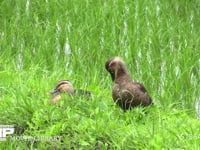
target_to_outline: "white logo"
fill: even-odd
[[[13,134],[14,132],[14,125],[0,125],[0,141],[6,141],[6,136],[10,134]]]

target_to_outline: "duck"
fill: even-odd
[[[133,82],[131,79],[130,73],[128,71],[124,61],[119,57],[117,56],[106,61],[105,65],[105,69],[110,73],[112,81],[114,82],[114,85],[112,91],[112,97],[115,103],[124,111],[129,110],[137,106],[141,106],[146,107],[152,104],[153,102],[146,89],[142,83],[138,82]]]
[[[61,94],[62,93],[66,93],[72,96],[80,95],[84,95],[90,97],[94,94],[90,91],[79,89],[74,89],[73,85],[72,84],[69,80],[62,80],[58,82],[53,90],[49,91],[49,94],[52,96],[50,100],[50,103],[55,104],[62,99]]]

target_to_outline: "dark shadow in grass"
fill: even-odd
[[[94,149],[97,150],[107,149],[107,150],[111,149],[111,146],[112,142],[109,136],[107,135],[103,136],[105,137],[101,136],[96,138],[96,142],[95,143]]]

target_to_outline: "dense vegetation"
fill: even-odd
[[[199,97],[200,90],[200,29],[200,0],[143,0],[125,0],[95,1],[89,0],[81,1],[77,0],[43,1],[17,0],[0,0],[0,111],[0,125],[9,124],[15,125],[15,132],[14,137],[27,136],[39,138],[43,136],[48,137],[58,136],[62,139],[54,140],[43,140],[36,141],[11,140],[8,136],[7,141],[0,142],[1,149],[124,149],[200,149],[200,123],[196,116],[194,106]],[[148,90],[156,105],[145,109],[139,107],[124,113],[114,104],[111,95],[112,82],[110,76],[104,67],[106,60],[114,56],[121,56],[125,61],[134,81],[142,82]],[[52,89],[58,81],[64,79],[69,79],[75,87],[94,91],[94,97],[89,100],[84,97],[71,97],[64,94],[62,101],[57,105],[50,105],[48,91]]]

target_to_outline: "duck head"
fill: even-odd
[[[114,82],[116,78],[122,74],[128,74],[128,72],[126,68],[126,66],[123,60],[119,57],[115,57],[110,59],[105,63],[105,67],[106,69],[110,74],[112,79]]]
[[[51,91],[49,93],[53,95],[66,92],[67,93],[74,94],[74,90],[73,86],[71,82],[67,80],[63,80],[59,82],[58,82],[55,88]]]

